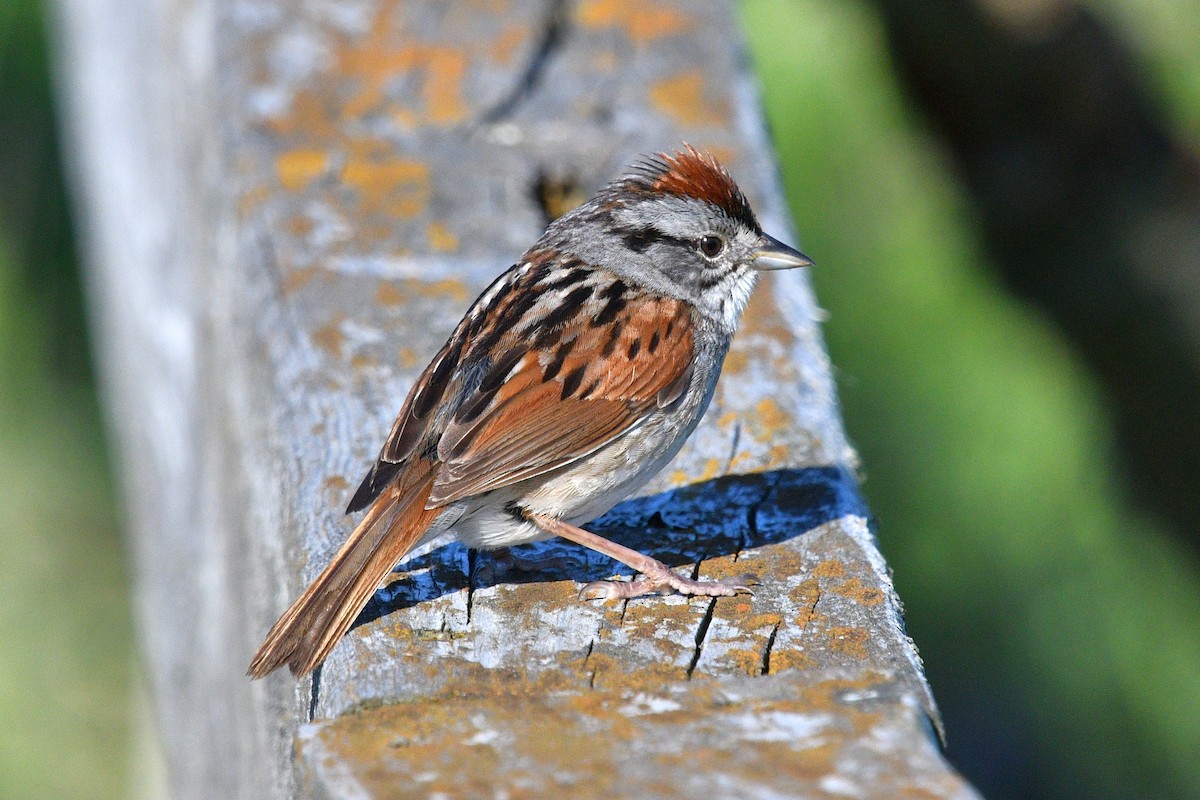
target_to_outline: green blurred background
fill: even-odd
[[[922,23],[939,20],[948,7],[980,11],[983,36],[1016,34],[1015,63],[1051,38],[1065,2],[900,3],[860,0],[750,0],[741,6],[793,209],[828,320],[825,329],[839,381],[848,429],[863,457],[866,493],[880,524],[880,537],[948,727],[950,760],[989,798],[1200,798],[1200,547],[1188,514],[1197,476],[1181,443],[1199,432],[1185,429],[1138,448],[1139,436],[1200,407],[1178,376],[1200,363],[1200,344],[1177,338],[1171,350],[1149,335],[1167,312],[1150,302],[1121,320],[1130,336],[1088,339],[1110,316],[1079,313],[1094,285],[1126,287],[1115,263],[1097,264],[1094,282],[1058,264],[1101,261],[1056,237],[1069,222],[1024,234],[1019,211],[1048,196],[995,193],[972,157],[971,136],[1006,137],[1003,125],[971,126],[953,102],[1004,95],[988,59],[1012,57],[998,45],[967,53],[978,74],[927,57],[969,46],[954,34],[922,38]],[[147,757],[133,736],[136,675],[127,575],[87,349],[81,292],[54,125],[43,12],[37,0],[0,2],[0,658],[0,798],[126,797],[136,793]],[[1134,117],[1159,125],[1173,145],[1152,152],[1194,160],[1200,138],[1200,14],[1191,0],[1093,0],[1083,6],[1091,23],[1130,58],[1129,80],[1139,91]],[[1155,204],[1189,213],[1187,186],[1132,204],[1126,217]],[[1090,224],[1092,202],[1065,212],[1104,244],[1112,225]],[[1178,411],[1139,412],[1127,388],[1158,382],[1148,400]],[[1200,259],[1200,249],[1169,253],[1157,264]],[[960,82],[958,96],[938,83],[940,69]],[[1059,280],[1057,301],[1038,288],[1049,276]],[[1128,361],[1106,357],[1125,348]]]
[[[131,676],[135,668],[127,573],[90,365],[74,244],[60,168],[44,32],[38,4],[30,0],[0,1],[0,798],[13,799],[128,797],[131,742]]]

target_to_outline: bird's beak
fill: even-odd
[[[768,235],[763,234],[758,249],[754,250],[752,266],[756,269],[763,271],[769,271],[789,269],[813,265],[812,261],[802,253],[795,249],[790,247]]]

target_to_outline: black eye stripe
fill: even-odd
[[[642,253],[654,243],[655,239],[650,228],[643,228],[626,231],[623,235],[625,246],[637,253]]]
[[[694,247],[692,243],[685,239],[669,235],[652,226],[636,228],[616,228],[615,233],[620,236],[627,247],[637,253],[643,253],[654,244],[665,243],[687,248]]]

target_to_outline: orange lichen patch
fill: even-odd
[[[733,555],[725,555],[704,560],[701,567],[701,576],[706,579],[724,579],[745,574],[747,570],[746,564],[737,562]],[[733,604],[738,597],[717,598],[717,612],[722,612],[727,608],[726,603]]]
[[[432,46],[416,46],[411,48],[414,67],[425,70],[427,75],[422,92],[427,116],[430,123],[446,125],[457,123],[466,118],[469,110],[461,94],[461,84],[467,68],[466,54],[452,48]]]
[[[370,796],[470,796],[493,796],[498,790],[517,799],[568,794],[579,797],[679,796],[681,778],[701,772],[720,777],[726,787],[748,786],[790,795],[825,796],[821,783],[827,776],[846,774],[846,748],[859,748],[885,724],[896,724],[896,712],[911,720],[906,710],[861,704],[848,698],[870,694],[889,696],[887,678],[873,672],[852,679],[791,680],[787,697],[731,702],[708,681],[690,681],[685,691],[669,691],[663,686],[555,690],[560,684],[552,673],[528,674],[518,670],[496,670],[498,681],[468,668],[482,682],[392,704],[369,702],[336,719],[318,722],[314,738],[302,737],[297,743],[302,760],[315,770],[351,778]],[[913,770],[904,753],[887,752],[871,763],[869,773],[884,781],[875,794],[898,797],[957,796],[961,791],[931,792],[927,775]],[[773,720],[794,719],[812,729],[785,739],[738,736],[752,718],[759,718],[770,731]],[[622,780],[621,764],[633,753],[652,767],[633,787]],[[791,657],[772,655],[772,673],[812,667],[803,654]],[[753,654],[741,653],[733,658],[750,670]],[[655,699],[667,700],[665,709],[653,709]],[[457,675],[459,663],[446,666]]]
[[[351,487],[348,482],[342,475],[331,475],[326,478],[321,485],[323,489],[331,491],[343,491]]]
[[[320,150],[304,149],[295,149],[280,154],[276,161],[277,176],[282,186],[289,191],[296,191],[306,188],[311,182],[325,173],[329,165],[328,153]]]
[[[727,472],[730,474],[737,474],[744,464],[753,459],[753,454],[749,452],[739,452],[730,460]]]
[[[749,356],[745,351],[736,347],[729,351],[725,360],[722,374],[731,374],[735,375],[744,372],[750,361]]]
[[[338,138],[338,132],[333,122],[337,117],[332,98],[328,93],[310,89],[306,89],[296,93],[286,114],[267,120],[267,129],[281,136],[291,136],[302,132],[306,140],[332,142]]]
[[[420,213],[425,208],[430,190],[427,164],[402,158],[381,159],[352,157],[346,164],[341,173],[342,182],[356,191],[363,210],[367,212],[382,212],[391,217],[410,218]]]
[[[782,575],[800,575],[806,571],[806,560],[803,554],[795,549],[787,548],[774,548],[771,553],[771,568],[774,573]]]
[[[790,416],[782,410],[773,398],[765,397],[756,406],[754,420],[757,431],[764,441],[773,439],[790,428],[792,420]]]
[[[345,337],[341,330],[341,325],[345,319],[345,315],[337,314],[332,320],[312,333],[311,338],[313,343],[333,357],[341,357]]]
[[[397,107],[390,112],[390,116],[397,127],[407,131],[412,131],[417,129],[420,125],[421,119],[418,114],[407,108]]]
[[[381,622],[381,629],[387,633],[389,639],[407,646],[416,641],[420,641],[422,637],[411,626],[399,621],[392,622],[386,619]],[[388,585],[398,582],[395,580],[388,580],[384,583]]]
[[[404,292],[399,289],[394,282],[387,280],[380,280],[377,287],[374,297],[374,302],[383,305],[400,305],[406,302],[407,298]]]
[[[805,580],[789,592],[789,596],[801,609],[794,622],[799,630],[803,631],[816,616],[816,608],[822,594],[819,580],[815,578],[810,578]]]
[[[394,232],[394,226],[387,222],[380,224],[370,224],[365,222],[357,226],[358,234],[356,238],[359,242],[376,241],[386,241]],[[398,248],[389,255],[401,260],[409,257],[412,251],[406,248]],[[386,213],[381,217],[386,220]]]
[[[725,145],[703,143],[705,144],[699,146],[704,150],[712,155],[719,162],[723,164],[732,164],[737,160],[738,152],[735,148]]]
[[[287,232],[294,236],[301,237],[305,236],[311,232],[314,226],[313,222],[310,218],[299,215],[293,215],[284,221],[284,227]]]
[[[609,728],[609,734],[622,739],[633,739],[636,734],[636,728],[627,717],[615,711],[616,699],[608,694],[595,692],[574,695],[565,699],[567,708],[595,721],[605,723]]]
[[[789,463],[789,452],[786,446],[781,444],[777,444],[772,446],[768,452],[767,462],[764,469],[773,469],[781,467]]]
[[[709,601],[706,597],[690,601],[686,604],[674,605],[640,603],[627,605],[622,623],[623,630],[632,638],[653,639],[660,632],[674,638],[661,642],[665,650],[678,651],[680,647],[679,642],[684,641],[693,633]],[[690,650],[690,641],[686,646]],[[569,603],[573,598],[568,598]]]
[[[800,650],[776,650],[771,653],[770,664],[771,673],[775,674],[789,670],[800,670],[811,669],[818,665],[812,657]]]
[[[783,754],[781,765],[792,781],[797,782],[802,780],[816,782],[827,776],[838,772],[837,757],[845,745],[844,738],[835,736],[830,740],[812,747],[805,747],[800,758],[790,753]],[[829,793],[822,792],[819,796],[830,797]],[[906,800],[912,800],[905,795]]]
[[[530,27],[523,25],[509,25],[495,39],[487,51],[490,58],[499,65],[503,66],[509,64],[515,56],[523,43],[530,38]]]
[[[250,189],[242,193],[238,200],[238,212],[241,217],[245,217],[254,212],[264,204],[272,195],[271,190],[264,186],[258,186]]]
[[[843,736],[832,736],[833,740],[815,744],[811,741],[801,743],[776,741],[756,743],[752,756],[717,747],[680,748],[670,754],[656,756],[659,771],[670,768],[692,773],[701,768],[707,773],[720,776],[725,785],[733,786],[746,785],[754,789],[720,794],[715,796],[776,796],[829,798],[839,796],[821,790],[818,783],[823,777],[838,773],[836,759],[845,743]],[[679,786],[667,782],[657,791],[648,790],[641,796],[660,797],[680,797]],[[796,713],[793,705],[768,710],[786,713]],[[764,788],[770,783],[779,787],[775,792]],[[821,739],[831,738],[832,731]],[[871,796],[892,796],[885,793]],[[752,757],[753,763],[745,762]]]
[[[813,570],[812,574],[819,578],[839,578],[845,575],[845,567],[844,563],[838,560],[830,559],[821,561]]]
[[[855,733],[866,733],[875,719],[875,715],[853,704],[847,704],[844,698],[848,695],[869,693],[890,682],[889,678],[873,670],[868,670],[856,678],[835,678],[808,685],[800,692],[798,701],[812,710],[846,715],[848,721],[852,723]]]
[[[831,590],[831,593],[842,595],[866,606],[875,606],[883,602],[885,596],[883,592],[877,588],[864,585],[860,579],[856,577],[848,580]]]
[[[660,691],[664,685],[687,680],[687,676],[685,667],[661,661],[632,672],[622,661],[603,653],[593,652],[586,666],[593,674],[592,684],[596,688],[624,689],[636,691]]]
[[[781,615],[773,613],[762,613],[749,616],[744,616],[735,619],[736,624],[745,632],[765,631],[777,627],[782,624],[783,620]],[[719,605],[726,600],[732,600],[735,598],[723,598],[717,602]]]
[[[561,671],[574,673],[578,677],[586,674],[585,669],[590,654],[586,651],[561,651],[554,655],[554,659]]]
[[[519,618],[532,607],[549,608],[561,608],[577,600],[577,589],[573,581],[560,580],[540,582],[523,586],[519,589],[510,585],[501,585],[493,602],[495,609],[510,618]]]
[[[384,160],[390,157],[394,151],[394,144],[386,139],[367,136],[348,138],[344,144],[350,158],[361,160]]]
[[[411,369],[417,366],[420,360],[420,356],[411,348],[407,347],[402,347],[398,354],[401,367],[405,369]]]
[[[319,268],[315,266],[293,269],[286,272],[282,280],[282,290],[285,295],[289,295],[297,291],[307,285],[317,273]]]
[[[691,24],[686,15],[672,8],[654,5],[634,0],[587,0],[578,7],[576,18],[580,25],[591,28],[620,28],[636,45],[644,45],[656,39],[680,33],[689,29]]]
[[[468,298],[468,289],[464,282],[456,278],[446,278],[437,280],[423,280],[414,282],[414,291],[420,292],[424,297],[435,298],[448,297],[458,302],[465,302]]]
[[[712,102],[705,91],[706,86],[705,77],[700,70],[691,70],[655,83],[650,88],[650,99],[657,108],[679,124],[686,126],[711,125],[721,125],[727,122],[729,115],[729,108],[726,103]]]
[[[378,360],[368,355],[362,354],[356,354],[350,359],[351,367],[355,370],[365,369],[364,368],[377,366],[379,364]]]
[[[845,626],[837,626],[829,628],[826,634],[828,638],[830,647],[835,651],[845,654],[857,659],[865,659],[867,655],[866,645],[870,638],[870,633],[866,628]]]
[[[753,676],[762,674],[762,666],[763,660],[761,652],[745,649],[731,649],[724,654],[724,660],[735,670],[740,673]]]
[[[433,221],[427,225],[427,236],[430,248],[435,252],[453,252],[459,248],[459,240],[445,225],[439,222]]]
[[[349,39],[339,49],[337,55],[337,71],[359,85],[359,90],[342,108],[344,117],[359,117],[375,112],[389,111],[388,106],[395,103],[386,96],[386,87],[404,73],[415,73],[422,82],[423,117],[430,123],[444,125],[457,123],[466,118],[469,109],[462,95],[462,82],[468,66],[468,55],[459,48],[411,41],[411,34],[405,35],[391,19],[399,4],[386,5],[376,17],[367,37]]]
[[[680,487],[713,479],[723,474],[724,460],[713,458],[709,458],[705,463],[704,468],[698,476],[689,471],[683,470],[673,470],[669,477],[669,483],[674,487]]]

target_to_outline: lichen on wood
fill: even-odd
[[[707,578],[752,571],[763,580],[752,598],[651,597],[610,604],[578,601],[579,583],[629,572],[592,552],[558,540],[515,550],[509,559],[446,545],[407,560],[311,682],[278,675],[252,685],[242,673],[268,624],[326,563],[353,524],[340,513],[413,381],[477,292],[536,239],[547,219],[595,190],[637,155],[692,142],[725,160],[771,232],[794,241],[731,10],[726,4],[567,0],[452,3],[387,0],[237,0],[229,5],[63,0],[64,68],[83,202],[90,211],[92,282],[102,362],[123,459],[145,650],[177,797],[186,797],[539,796],[569,789],[573,796],[771,796],[974,796],[936,750],[937,714],[859,493],[806,276],[770,276],[752,299],[709,412],[683,451],[652,483],[592,527]]]

